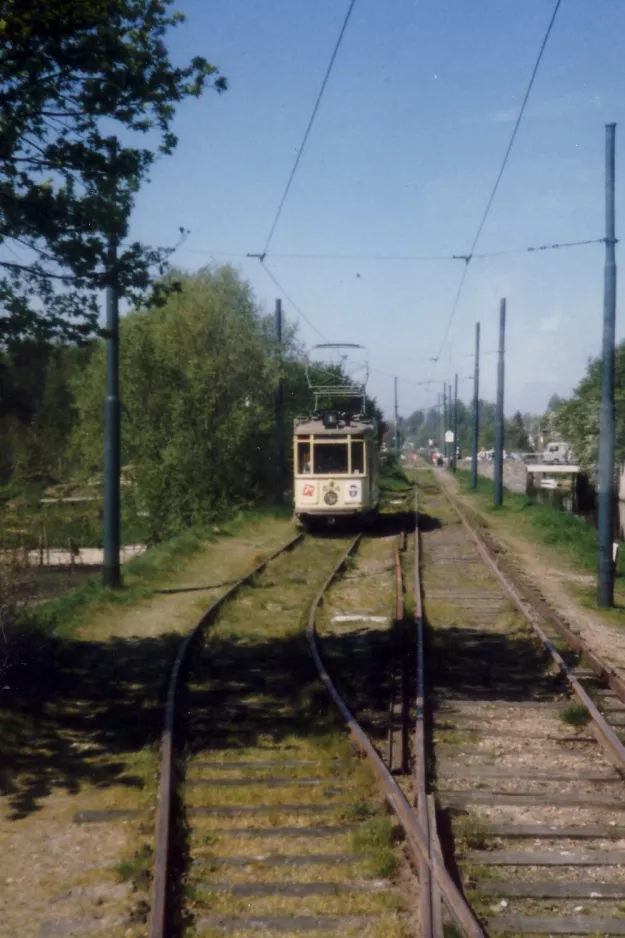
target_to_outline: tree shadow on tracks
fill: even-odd
[[[134,638],[93,641],[60,638],[31,623],[24,622],[5,631],[0,676],[0,747],[2,754],[0,793],[7,796],[11,818],[20,819],[38,810],[42,799],[54,791],[77,792],[83,782],[102,787],[120,785],[131,789],[143,786],[142,778],[127,771],[127,757],[161,738],[162,708],[168,674],[181,638],[176,633],[153,638]]]

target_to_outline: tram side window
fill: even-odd
[[[312,469],[311,462],[311,448],[309,442],[298,442],[298,473],[300,474],[311,473]]]
[[[347,443],[333,443],[329,444],[315,444],[315,474],[346,474],[348,471],[348,454]]]
[[[351,446],[352,468],[352,474],[364,474],[364,445],[362,441],[352,441]]]

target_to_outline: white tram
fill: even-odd
[[[293,484],[295,517],[307,528],[335,523],[341,517],[356,517],[368,524],[377,518],[379,507],[379,436],[377,420],[366,417],[365,377],[360,383],[345,377],[344,362],[348,356],[343,356],[342,368],[337,372],[330,371],[319,373],[312,377],[309,370],[309,384],[314,394],[315,406],[313,416],[298,418],[294,421],[293,455],[294,475]],[[315,349],[362,348],[352,344],[315,345]],[[330,404],[334,398],[341,402],[335,408]]]
[[[294,423],[294,497],[296,518],[306,527],[311,527],[318,523],[333,524],[339,517],[352,516],[369,523],[377,518],[379,506],[379,453],[377,421],[329,411]]]

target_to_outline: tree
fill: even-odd
[[[527,452],[530,447],[529,437],[525,425],[523,417],[520,411],[516,411],[510,421],[506,421],[505,428],[505,443],[508,450],[519,452]]]
[[[197,56],[184,68],[172,65],[165,43],[167,32],[183,20],[182,14],[170,12],[170,0],[0,0],[0,241],[12,254],[0,260],[0,301],[5,313],[0,319],[0,342],[21,337],[85,337],[97,326],[99,293],[107,282],[107,240],[110,234],[125,240],[134,199],[156,156],[152,149],[133,145],[138,134],[157,135],[159,153],[170,154],[178,142],[171,129],[176,104],[189,96],[199,96],[209,81],[220,92],[227,86],[215,67]],[[121,293],[136,301],[148,291],[155,273],[162,273],[169,251],[133,243],[125,246],[119,257],[118,278]],[[124,140],[112,156],[110,136],[114,132]]]
[[[601,398],[602,359],[598,358],[588,363],[586,373],[575,389],[572,397],[560,405],[554,416],[555,426],[563,439],[571,443],[575,457],[592,480],[596,480],[598,461],[600,411]],[[625,340],[616,347],[615,394],[615,457],[617,463],[625,463]]]
[[[312,402],[295,330],[285,327],[282,350],[276,344],[273,317],[263,314],[248,285],[231,267],[205,268],[192,275],[172,270],[171,277],[180,280],[180,292],[170,294],[161,307],[146,307],[128,314],[120,323],[120,378],[123,413],[122,432],[122,460],[132,484],[125,492],[139,510],[147,513],[154,538],[189,525],[209,521],[237,507],[274,494],[276,449],[275,395],[282,356],[286,428],[295,416],[309,413]],[[74,398],[78,416],[71,448],[86,477],[100,472],[103,447],[102,390],[105,366],[105,343],[98,339],[88,366],[74,374]]]

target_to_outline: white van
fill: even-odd
[[[548,444],[542,455],[542,461],[545,463],[550,463],[554,465],[567,464],[570,462],[572,457],[570,444],[563,442],[553,442]]]

